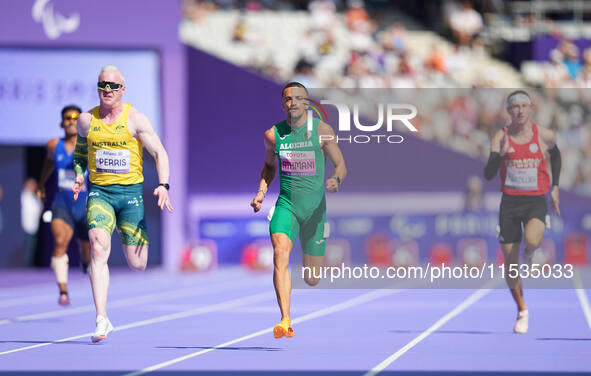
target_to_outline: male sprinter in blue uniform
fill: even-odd
[[[54,270],[60,293],[58,302],[61,306],[70,304],[67,288],[69,260],[67,253],[68,246],[75,231],[79,244],[84,273],[90,261],[90,246],[86,224],[86,204],[87,190],[85,186],[80,200],[74,201],[73,194],[71,188],[74,183],[75,177],[73,162],[73,157],[77,136],[76,124],[81,111],[79,107],[70,105],[63,108],[61,112],[62,119],[61,126],[65,133],[65,137],[52,139],[46,144],[47,156],[44,163],[38,186],[38,195],[41,199],[45,199],[45,183],[55,169],[55,177],[56,192],[52,207],[52,218],[51,227],[54,239],[54,249],[51,261],[51,266]]]

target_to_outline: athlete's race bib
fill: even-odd
[[[97,149],[95,161],[96,161],[96,168],[97,172],[118,173],[130,173],[130,150],[111,150]]]
[[[316,166],[315,151],[280,151],[279,154],[281,162],[281,172],[286,175],[293,176],[316,176]]]
[[[508,167],[505,182],[505,187],[518,190],[538,190],[538,168],[519,168]]]
[[[74,170],[66,169],[58,169],[58,185],[59,189],[71,190],[75,182],[75,174]]]

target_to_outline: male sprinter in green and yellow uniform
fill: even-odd
[[[269,186],[274,178],[278,165],[280,173],[280,192],[270,224],[270,231],[274,252],[274,269],[273,280],[278,302],[282,317],[281,321],[274,329],[274,338],[293,337],[294,333],[290,320],[290,305],[291,281],[288,268],[290,251],[298,235],[304,252],[304,265],[316,269],[322,266],[325,249],[325,239],[328,235],[326,216],[325,188],[331,192],[337,192],[339,185],[344,179],[347,172],[344,159],[335,139],[334,132],[329,125],[317,119],[313,119],[313,129],[309,132],[307,115],[308,93],[303,84],[292,82],[285,86],[282,92],[282,106],[286,114],[286,120],[276,124],[265,132],[265,160],[258,191],[251,204],[255,212],[259,212]],[[334,166],[334,175],[324,182],[325,152]],[[318,284],[318,279],[310,275],[304,275],[306,282],[311,285]]]
[[[124,252],[129,266],[135,270],[144,270],[147,264],[148,250],[148,238],[146,229],[142,191],[142,145],[155,158],[160,185],[152,192],[158,199],[158,205],[163,211],[166,206],[169,212],[173,210],[168,196],[169,166],[168,156],[159,138],[147,117],[128,104],[123,104],[122,97],[125,90],[125,77],[115,66],[109,65],[102,68],[98,78],[98,90],[100,105],[87,112],[81,113],[77,124],[78,134],[74,160],[76,178],[73,189],[75,201],[84,184],[84,172],[88,164],[90,185],[87,204],[87,219],[92,256],[89,271],[97,317],[95,331],[91,338],[94,343],[105,338],[114,329],[107,316],[106,305],[109,282],[109,271],[107,263],[111,247],[111,235],[116,225],[122,238]]]

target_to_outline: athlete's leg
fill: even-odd
[[[51,227],[54,239],[54,249],[51,262],[60,291],[61,292],[67,292],[68,267],[67,250],[69,243],[73,235],[73,229],[63,218],[54,218],[51,223]]]
[[[87,214],[86,202],[87,200],[87,193],[83,196],[79,196],[78,201],[73,206],[71,212],[74,222],[75,233],[78,243],[78,245],[83,272],[87,273],[91,259],[90,250],[90,244],[88,235]]]
[[[117,221],[117,227],[122,239],[124,253],[129,266],[132,270],[142,271],[146,269],[148,257],[148,237],[145,219],[143,200],[141,192],[142,186],[138,185],[125,199],[122,203],[123,207],[118,214]]]
[[[116,202],[114,195],[103,188],[92,186],[91,187],[87,204],[87,215],[88,235],[90,243],[90,250],[91,260],[88,272],[90,277],[96,311],[96,326],[95,331],[91,337],[92,342],[97,342],[104,339],[114,329],[107,316],[106,308],[109,284],[109,275],[108,260],[111,249],[111,236],[116,224],[115,210],[111,202]]]
[[[307,284],[311,286],[314,286],[318,284],[320,280],[319,276],[321,275],[324,264],[324,256],[315,256],[308,254],[304,253],[303,258],[303,264],[305,269],[304,275],[304,279]]]
[[[146,269],[148,256],[148,245],[123,245],[123,249],[129,266],[132,270],[142,271]]]
[[[273,281],[278,303],[282,318],[280,323],[274,327],[273,333],[275,338],[280,338],[284,336],[293,337],[294,333],[290,320],[290,308],[291,280],[288,267],[290,254],[292,248],[299,231],[299,223],[291,210],[291,206],[289,202],[282,202],[278,199],[270,224],[270,229],[271,239],[274,250],[274,264]]]
[[[111,248],[111,236],[104,228],[93,228],[89,230],[89,235],[91,251],[91,260],[89,269],[89,273],[92,287],[93,295],[97,316],[107,317],[106,308],[107,298],[109,283],[109,275],[108,260]]]
[[[542,242],[545,229],[545,223],[538,218],[532,218],[527,222],[525,226],[524,237],[525,248],[524,253],[524,258],[528,264],[531,264],[531,259],[535,250],[539,248]]]
[[[506,282],[519,311],[523,311],[527,309],[524,298],[521,279],[518,274],[516,277],[509,271],[514,270],[518,271],[519,265],[519,253],[521,242],[509,243],[501,244],[501,248],[504,256],[505,276]]]
[[[108,196],[104,199],[89,196],[87,213],[88,233],[90,244],[91,263],[90,263],[89,272],[93,293],[97,316],[107,317],[106,310],[106,306],[109,283],[109,269],[107,264],[111,248],[111,237],[116,222],[114,209],[108,200]]]
[[[91,258],[90,252],[91,248],[89,240],[78,239],[78,245],[80,253],[81,261],[81,262],[83,266],[83,270],[86,274],[87,273],[87,269],[90,264]]]
[[[300,239],[303,250],[303,263],[305,268],[304,278],[306,283],[311,286],[316,286],[319,282],[322,268],[324,265],[324,257],[326,245],[326,239],[329,236],[328,225],[326,221],[326,205],[324,197],[317,208],[302,222],[300,233]]]
[[[290,306],[291,280],[288,267],[289,265],[289,258],[293,243],[287,235],[283,233],[275,233],[271,235],[271,239],[274,250],[274,263],[273,282],[282,318],[283,319],[290,319]]]

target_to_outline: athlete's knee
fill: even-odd
[[[320,279],[312,276],[306,275],[304,278],[305,282],[310,286],[315,286],[319,283]]]
[[[60,257],[67,253],[67,249],[68,243],[67,243],[63,241],[59,241],[55,238],[54,245],[54,249],[53,256],[56,257]]]
[[[289,263],[289,259],[290,247],[285,245],[277,245],[274,249],[274,262],[275,268],[287,268]]]
[[[93,260],[100,260],[107,259],[110,251],[110,243],[108,239],[104,239],[100,236],[96,234],[89,234],[91,249],[91,256]]]
[[[54,242],[55,252],[58,253],[63,254],[67,248],[70,239],[69,238],[65,232],[54,232],[53,237],[54,235]]]
[[[542,241],[542,236],[540,236],[536,234],[527,234],[526,232],[524,239],[525,244],[526,248],[530,249],[531,250],[536,249],[541,245]]]

